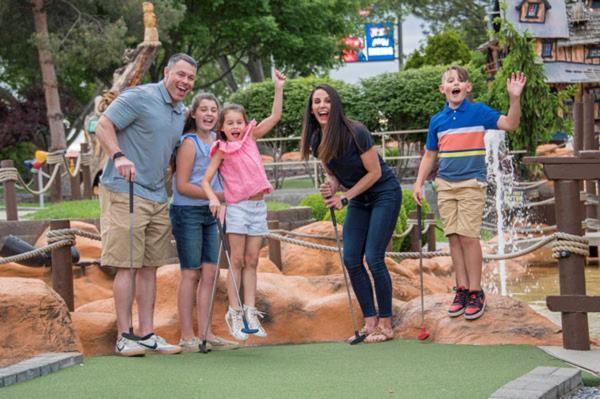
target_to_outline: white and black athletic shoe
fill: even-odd
[[[147,350],[137,342],[139,341],[132,340],[121,336],[117,341],[115,347],[115,353],[119,355],[128,357],[135,356],[144,356]]]
[[[140,338],[140,340],[136,342],[145,349],[149,353],[174,354],[179,354],[182,350],[180,346],[167,343],[165,339],[153,333]]]

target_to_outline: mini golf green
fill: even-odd
[[[143,358],[124,358],[112,356],[86,358],[85,363],[50,375],[0,389],[0,397],[4,399],[17,398],[145,398],[361,398],[486,398],[504,384],[539,366],[566,367],[564,363],[531,346],[484,346],[446,345],[406,340],[395,340],[379,344],[351,346],[343,343],[322,343],[314,344],[249,347],[227,352],[212,352],[208,354],[191,353],[179,355],[148,355]],[[586,374],[585,381],[587,385],[600,385],[600,379]]]

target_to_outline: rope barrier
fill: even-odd
[[[514,182],[514,187],[520,190],[524,191],[539,187],[547,183],[549,181],[547,180],[540,180],[542,181],[534,182]]]
[[[553,241],[553,257],[562,258],[572,253],[584,256],[589,256],[589,241],[584,237],[556,231],[553,235],[540,238],[539,241],[528,247],[518,251],[506,254],[494,254],[484,255],[483,259],[487,261],[494,260],[504,260],[516,258],[532,252],[544,246]],[[48,245],[25,253],[9,257],[0,257],[0,264],[25,260],[64,246],[73,246],[77,236],[79,236],[101,241],[101,235],[82,230],[69,228],[65,229],[49,230],[47,234]],[[304,233],[297,233],[281,230],[273,230],[265,237],[304,247],[331,252],[337,252],[337,247],[329,246],[292,238],[286,236],[280,233],[314,238],[331,239],[331,237],[315,236]],[[432,251],[430,252],[385,252],[386,256],[402,259],[417,259],[421,256],[428,259],[433,257],[450,256],[450,252],[440,251]]]
[[[0,168],[0,183],[3,183],[7,181],[17,181],[19,175],[17,169],[13,167],[6,167],[4,168]]]

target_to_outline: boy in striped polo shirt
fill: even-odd
[[[447,101],[442,111],[434,115],[430,121],[426,145],[426,152],[421,162],[412,197],[421,205],[423,184],[439,157],[439,168],[436,180],[439,210],[444,226],[444,232],[448,239],[456,277],[456,292],[453,302],[448,311],[449,316],[456,317],[464,314],[465,319],[471,320],[479,318],[485,310],[485,296],[481,286],[482,262],[482,252],[480,242],[480,230],[485,199],[486,175],[484,133],[486,129],[515,130],[519,125],[521,111],[520,98],[526,82],[526,76],[520,72],[514,73],[507,81],[507,90],[510,102],[508,113],[504,115],[482,103],[471,103],[467,98],[472,89],[467,71],[459,66],[451,66],[444,72],[439,89]]]

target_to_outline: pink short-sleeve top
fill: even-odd
[[[266,175],[265,169],[256,143],[252,136],[252,131],[256,125],[256,121],[252,120],[248,125],[243,137],[237,141],[229,141],[217,140],[212,145],[210,153],[211,158],[218,149],[223,153],[223,160],[219,168],[219,172],[223,180],[224,193],[226,204],[233,204],[246,200],[260,193],[271,193],[273,189]]]

